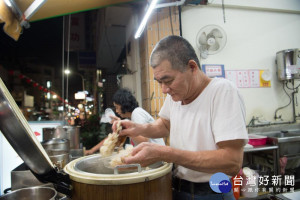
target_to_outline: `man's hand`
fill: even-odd
[[[135,123],[131,121],[127,120],[121,120],[121,123],[122,129],[119,134],[121,136],[125,136],[125,135],[130,137],[143,136],[149,138],[161,138],[169,136],[170,125],[170,121],[160,118],[155,121],[151,123],[141,124]],[[117,129],[117,124],[116,120],[113,124],[112,129],[114,133]]]
[[[143,142],[133,149],[131,156],[130,156],[123,158],[122,159],[123,162],[127,164],[139,163],[142,167],[145,167],[162,160],[161,156],[160,158],[161,152],[162,151],[160,151],[163,146],[154,143],[144,142]]]
[[[119,131],[119,136],[123,136],[134,137],[139,136],[140,131],[139,130],[140,125],[128,120],[121,120],[121,123],[122,129],[123,130]],[[112,128],[113,132],[117,131],[117,125],[119,121],[115,121],[112,126]]]

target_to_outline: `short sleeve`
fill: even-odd
[[[214,134],[216,142],[227,140],[241,139],[245,139],[245,143],[248,139],[245,121],[245,109],[243,100],[237,89],[229,84],[225,84],[225,85],[219,88],[217,94],[214,98],[214,106],[212,112],[212,130]]]
[[[159,113],[159,117],[163,118],[167,120],[170,120],[170,115],[171,99],[170,95],[167,95],[167,96],[161,109]]]

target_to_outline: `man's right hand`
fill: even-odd
[[[135,147],[134,147],[131,155],[126,157],[122,158],[123,162],[127,164],[138,163],[143,167],[149,166],[149,165],[159,161],[164,161],[162,157],[161,156],[163,151],[160,151],[166,146],[162,146],[158,144],[146,142],[142,142],[142,143]]]
[[[139,136],[140,130],[139,132],[140,125],[128,120],[121,120],[121,123],[122,129],[119,133],[119,136],[123,136],[134,137]],[[117,125],[119,121],[115,121],[112,126],[113,133],[114,132],[117,130]]]

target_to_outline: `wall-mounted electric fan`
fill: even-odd
[[[208,25],[199,30],[199,31],[196,38],[196,43],[197,47],[200,51],[200,56],[205,59],[209,56],[207,55],[215,54],[221,51],[224,47],[227,39],[225,31],[219,26],[215,25]]]

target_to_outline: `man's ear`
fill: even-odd
[[[198,69],[198,67],[197,63],[193,60],[189,60],[188,64],[189,70],[190,68],[193,72]]]

